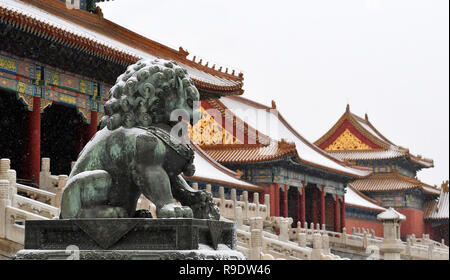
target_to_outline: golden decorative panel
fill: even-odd
[[[42,98],[41,99],[41,113],[43,113],[43,112],[48,106],[52,105],[53,101],[48,99]]]
[[[325,149],[327,151],[338,151],[359,150],[372,150],[372,148],[364,143],[352,133],[351,133],[349,129],[346,129],[334,142]]]
[[[233,135],[223,128],[223,126],[216,121],[208,112],[201,108],[202,114],[202,119],[193,126],[189,126],[190,132],[190,136],[192,140],[195,144],[202,145],[227,144],[241,144],[242,142],[240,141]]]
[[[83,119],[87,124],[90,124],[91,120],[91,111],[89,109],[85,109],[83,108],[77,107],[78,112],[79,112]]]
[[[29,111],[32,111],[33,109],[33,96],[29,95],[19,92],[18,93],[18,99],[22,101],[26,106]]]
[[[13,72],[17,72],[17,64],[15,60],[7,57],[1,56],[0,57],[0,68],[8,70]]]

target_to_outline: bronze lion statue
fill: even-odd
[[[128,67],[126,72],[119,77],[109,93],[109,99],[105,105],[105,115],[100,124],[101,129],[82,150],[63,191],[61,206],[61,219],[82,218],[135,218],[138,198],[142,194],[156,205],[157,218],[174,218],[178,217],[206,219],[219,219],[219,210],[212,200],[211,194],[190,188],[181,175],[192,176],[196,170],[193,164],[194,153],[182,136],[174,133],[174,128],[187,128],[187,122],[201,119],[201,113],[198,107],[199,93],[186,71],[175,62],[158,59],[154,60],[142,60]],[[176,204],[173,199],[178,200],[183,206]],[[182,117],[178,116],[177,111],[183,112]]]

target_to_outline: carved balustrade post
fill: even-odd
[[[289,228],[290,224],[288,219],[285,218],[281,220],[280,225],[280,229],[279,240],[282,241],[286,242],[289,241]]]
[[[7,176],[9,183],[9,198],[11,201],[11,205],[13,205],[14,198],[17,193],[17,189],[16,182],[17,178],[16,171],[11,169],[7,171]]]
[[[7,173],[9,169],[10,171],[10,160],[8,159],[1,159],[0,162],[0,180],[8,180]]]
[[[235,220],[238,228],[239,227],[243,225],[243,212],[241,207],[240,206],[236,206],[238,207],[235,207]]]
[[[220,206],[220,212],[222,216],[225,216],[225,194],[224,187],[220,187],[219,190]]]
[[[329,244],[330,242],[328,234],[325,232],[326,233],[322,234],[322,244],[323,252],[326,254],[330,254],[330,246]]]
[[[210,192],[208,193],[212,194],[212,185],[211,184],[207,184],[206,187],[206,192]]]
[[[270,198],[271,198],[269,194],[265,194],[264,199],[264,203],[266,207],[266,217],[263,218],[270,218],[271,208]]]
[[[11,201],[9,198],[9,182],[8,180],[0,179],[0,238],[5,239],[6,237],[6,229],[8,225],[7,226],[6,211],[6,207],[11,206]]]
[[[56,192],[55,202],[51,205],[60,209],[63,190],[68,180],[68,176],[66,175],[61,175],[59,176],[58,177],[58,184]]]
[[[237,202],[237,198],[236,189],[232,189],[231,192],[231,198],[230,196],[232,203],[232,207],[233,207],[232,211],[233,211],[234,220],[236,220],[237,216],[237,214],[236,210],[238,206]],[[242,212],[242,207],[241,210]]]
[[[250,260],[261,260],[261,255],[263,248],[263,234],[261,229],[253,229],[251,230],[250,249]]]
[[[307,236],[305,231],[303,230],[299,231],[298,232],[298,245],[301,247],[306,247],[307,241]]]
[[[40,181],[40,188],[50,191],[53,191],[51,187],[52,187],[51,181],[50,162],[50,158],[42,158],[41,161]]]
[[[244,220],[248,220],[249,218],[249,207],[248,196],[248,192],[246,191],[245,190],[240,198],[241,202],[244,202],[244,208],[246,209],[243,209],[244,219]]]
[[[259,200],[259,193],[255,192],[253,195],[253,203],[256,204],[256,209],[255,214],[258,218],[260,216],[259,205],[260,205]]]
[[[321,259],[322,251],[322,237],[320,233],[317,232],[313,234],[313,247],[311,255],[311,259],[314,260],[319,260]]]

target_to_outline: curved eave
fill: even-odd
[[[349,203],[345,203],[346,208],[348,206],[354,208],[362,209],[371,211],[379,213],[383,212],[384,210],[377,209],[369,207],[362,206]]]
[[[223,85],[201,81],[198,79],[194,79],[194,83],[199,89],[216,92],[220,95],[227,94],[242,94],[243,80],[243,74],[236,76],[227,72],[222,72],[193,61],[187,59],[188,53],[181,48],[178,51],[140,35],[101,17],[81,10],[73,9],[67,9],[65,4],[61,1],[49,0],[21,0],[24,4],[32,6],[49,14],[52,16],[57,17],[98,33],[120,43],[140,51],[149,55],[179,62],[189,66],[204,73],[212,75],[220,79],[229,81],[235,85]],[[33,17],[13,7],[8,10],[7,1],[0,6],[0,18],[7,23],[13,25],[23,31],[32,33],[57,43],[72,47],[84,51],[113,62],[126,66],[133,64],[143,58],[141,55],[112,47],[82,35],[61,28],[55,24],[44,22],[37,17]]]
[[[318,169],[325,170],[326,170],[337,175],[341,175],[345,176],[349,178],[356,179],[363,179],[368,177],[371,175],[371,171],[370,173],[368,168],[367,171],[368,175],[359,175],[342,171],[331,168],[324,166],[308,161],[301,159],[301,157],[298,157],[300,162],[306,165],[314,167]],[[361,168],[361,171],[365,171],[367,170],[362,170]]]
[[[402,154],[398,156],[385,158],[377,158],[377,160],[399,158],[403,156],[407,156],[412,162],[423,168],[429,168],[434,167],[434,162],[430,159],[422,159],[417,157],[410,154],[408,149],[403,148],[396,145],[377,130],[373,124],[368,119],[364,119],[354,114],[347,110],[330,130],[324,135],[313,143],[318,146],[319,146],[326,142],[329,138],[333,136],[342,125],[347,119],[362,135],[375,144],[383,148],[381,150],[389,151],[395,147],[396,151]],[[362,122],[369,127],[376,135],[374,135],[361,125]],[[367,160],[365,159],[356,159],[352,158],[351,160]],[[337,150],[336,153],[340,153]],[[329,152],[332,154],[334,152]]]
[[[434,167],[434,162],[433,160],[425,159],[418,159],[417,157],[410,155],[409,154],[409,159],[416,164],[422,167],[423,168],[430,168]]]
[[[196,176],[192,176],[188,177],[187,176],[183,176],[184,178],[192,180],[206,183],[210,183],[218,185],[226,186],[231,187],[242,189],[259,192],[263,192],[264,191],[264,187],[256,187],[258,186],[253,187],[245,185],[235,184],[225,181],[214,179]]]
[[[388,150],[391,145],[391,143],[384,141],[373,135],[362,126],[358,120],[350,111],[346,111],[327,133],[326,133],[320,138],[313,143],[319,147],[335,134],[339,128],[343,125],[343,123],[347,120],[365,137],[370,141],[376,145],[384,149]]]
[[[396,173],[391,173],[389,174],[373,174],[365,179],[369,180],[373,180],[369,182],[357,181],[350,183],[354,189],[360,192],[366,192],[377,193],[384,192],[403,191],[415,189],[418,189],[424,193],[434,196],[439,196],[440,190],[433,186],[424,183],[414,178],[410,178]],[[358,187],[355,186],[355,182],[357,184],[363,184]],[[373,188],[376,184],[377,188]]]
[[[191,146],[195,151],[197,156],[199,156],[203,159],[209,164],[214,167],[217,171],[222,173],[229,177],[230,181],[223,180],[211,177],[205,177],[205,175],[201,176],[197,176],[185,177],[190,179],[208,183],[211,183],[232,187],[236,187],[249,190],[256,191],[263,191],[264,189],[260,187],[244,181],[239,177],[241,177],[238,173],[231,170],[223,166],[216,161],[212,158],[204,151],[197,145],[191,142]],[[212,177],[214,174],[211,174]]]
[[[371,174],[371,169],[369,168],[360,167],[356,168],[347,166],[344,162],[332,156],[310,142],[299,133],[289,124],[278,110],[264,105],[254,101],[241,97],[234,96],[230,96],[231,99],[240,100],[240,102],[244,102],[255,108],[265,110],[272,114],[276,114],[277,119],[297,138],[311,149],[326,158],[340,165],[344,168],[352,169],[356,169],[361,172],[366,172],[366,175],[360,175],[331,168],[326,166],[302,159],[298,153],[295,149],[295,155],[301,163],[320,169],[328,171],[339,175],[343,175],[352,178],[365,178]],[[217,102],[226,108],[226,106],[221,102]],[[264,135],[263,132],[259,134]]]

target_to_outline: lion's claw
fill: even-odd
[[[180,206],[176,204],[167,204],[162,207],[159,210],[157,214],[158,218],[191,218],[193,217],[193,213],[191,209],[191,208],[184,206]]]

